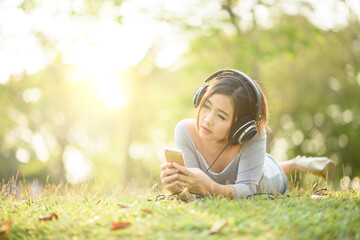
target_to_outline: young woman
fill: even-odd
[[[310,172],[324,176],[332,162],[329,158],[298,158],[278,164],[266,151],[266,131],[268,115],[266,99],[258,84],[246,75],[236,70],[226,69],[215,72],[205,80],[204,86],[197,90],[194,96],[194,104],[197,108],[196,119],[184,119],[177,124],[175,131],[175,146],[183,151],[186,167],[180,165],[176,163],[165,163],[161,165],[161,180],[164,187],[173,193],[182,193],[189,197],[189,193],[229,198],[242,198],[257,193],[285,194],[287,187],[287,176],[297,170],[304,172]],[[208,84],[206,83],[215,78],[214,82]]]

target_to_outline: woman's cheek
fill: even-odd
[[[230,128],[230,124],[226,123],[227,124],[224,124],[222,128],[222,132],[226,133],[227,134],[229,132]]]

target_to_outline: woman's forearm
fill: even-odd
[[[228,185],[224,185],[216,183],[211,186],[211,189],[209,189],[209,194],[210,194],[215,197],[226,198],[230,199],[234,199],[236,197],[236,193],[234,188],[232,186]]]

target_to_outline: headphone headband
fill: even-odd
[[[262,94],[257,84],[247,75],[246,74],[234,69],[223,69],[215,72],[205,79],[203,86],[214,78],[226,73],[234,73],[241,78],[241,79],[246,81],[252,88],[255,94],[256,98],[256,105],[257,113],[256,111],[255,121],[254,125],[256,126],[261,120],[263,112],[263,99]]]

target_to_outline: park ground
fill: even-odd
[[[335,191],[326,183],[319,184],[315,183],[308,189],[291,186],[286,195],[275,196],[269,195],[261,195],[243,199],[232,200],[208,198],[185,201],[175,197],[169,197],[158,185],[144,190],[119,189],[112,192],[106,191],[103,185],[95,183],[82,184],[77,186],[47,184],[35,196],[30,187],[23,182],[13,181],[2,182],[0,204],[0,239],[7,239],[343,239],[360,239],[360,191],[350,186]],[[314,194],[315,190],[324,188],[328,190],[321,190]]]

